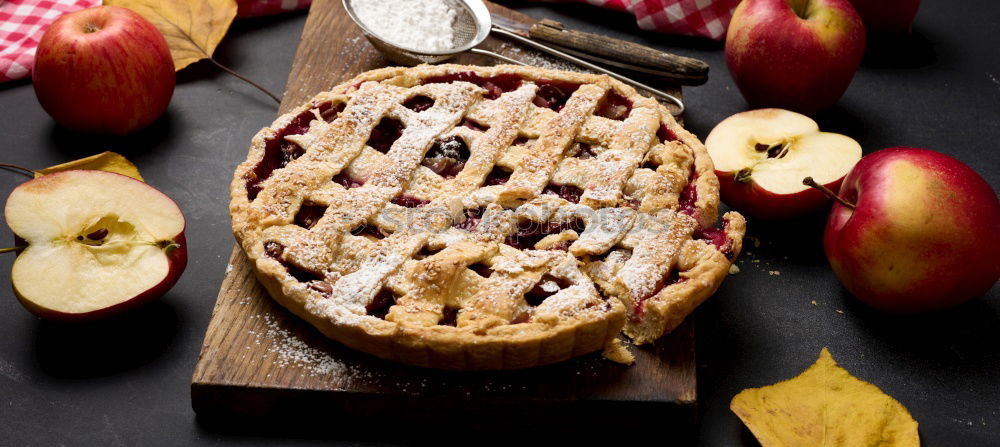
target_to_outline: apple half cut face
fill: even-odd
[[[736,114],[720,122],[711,132],[704,143],[714,163],[723,202],[756,218],[771,220],[797,217],[816,210],[829,203],[829,199],[819,191],[803,184],[803,178],[811,177],[818,183],[834,190],[838,188],[841,181],[862,156],[861,146],[854,139],[835,133],[821,132],[817,123],[805,115],[781,109],[759,109]]]
[[[174,284],[186,266],[185,220],[179,208],[170,198],[147,184],[122,175],[103,171],[73,170],[42,176],[18,186],[9,196],[5,209],[6,222],[17,237],[27,243],[14,262],[11,277],[15,293],[28,310],[42,317],[67,320],[77,320],[114,314],[160,296]]]

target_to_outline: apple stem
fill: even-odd
[[[14,247],[0,248],[0,253],[14,252],[17,251],[27,248],[23,246],[16,246]]]
[[[853,210],[855,209],[855,205],[847,201],[825,186],[818,183],[814,181],[813,177],[807,177],[803,180],[803,184],[819,190],[825,194],[828,197]]]
[[[246,82],[255,87],[272,98],[276,103],[280,104],[281,100],[274,94],[262,86],[255,82],[243,76],[231,69],[223,65],[217,61],[213,58],[209,57],[208,60],[224,71]]]
[[[12,164],[4,163],[0,163],[0,167],[12,169],[20,172],[31,177],[34,177],[35,171],[24,167]]]

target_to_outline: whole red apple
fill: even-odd
[[[824,247],[832,269],[848,291],[872,307],[895,312],[918,312],[952,307],[980,296],[990,289],[1000,276],[1000,201],[988,183],[972,169],[951,157],[930,150],[910,148],[891,148],[875,152],[863,158],[845,178],[839,192],[840,198],[850,205],[835,203],[825,228]]]
[[[920,0],[849,0],[852,4],[862,19],[865,25],[870,31],[879,32],[903,32],[909,30],[919,8]]]
[[[80,131],[124,135],[147,126],[163,114],[171,98],[176,80],[174,65],[165,38],[150,22],[128,9],[114,6],[99,6],[64,15],[51,24],[39,42],[32,76],[35,92],[42,107],[61,125]]]
[[[754,108],[774,107],[788,109],[807,114],[813,114],[834,104],[848,87],[863,57],[866,37],[861,19],[847,0],[744,0],[736,9],[728,30],[725,46],[726,59],[732,78],[749,105]]]

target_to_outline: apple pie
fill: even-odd
[[[636,344],[650,343],[673,329],[720,285],[740,250],[746,222],[738,213],[727,213],[717,228],[718,184],[710,158],[697,138],[678,125],[665,107],[610,77],[516,66],[427,65],[410,68],[387,68],[363,73],[283,115],[253,137],[247,160],[237,167],[231,186],[231,213],[234,232],[262,284],[274,299],[339,343],[382,358],[425,367],[462,370],[515,369],[547,364],[601,350],[613,360],[630,361],[617,336],[623,332]]]

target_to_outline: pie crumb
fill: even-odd
[[[626,347],[622,345],[621,340],[616,338],[606,347],[602,354],[607,359],[614,362],[627,365],[632,365],[635,361],[634,355],[630,353]]]
[[[729,274],[732,275],[738,274],[740,271],[739,267],[735,264],[732,264],[729,269]]]

